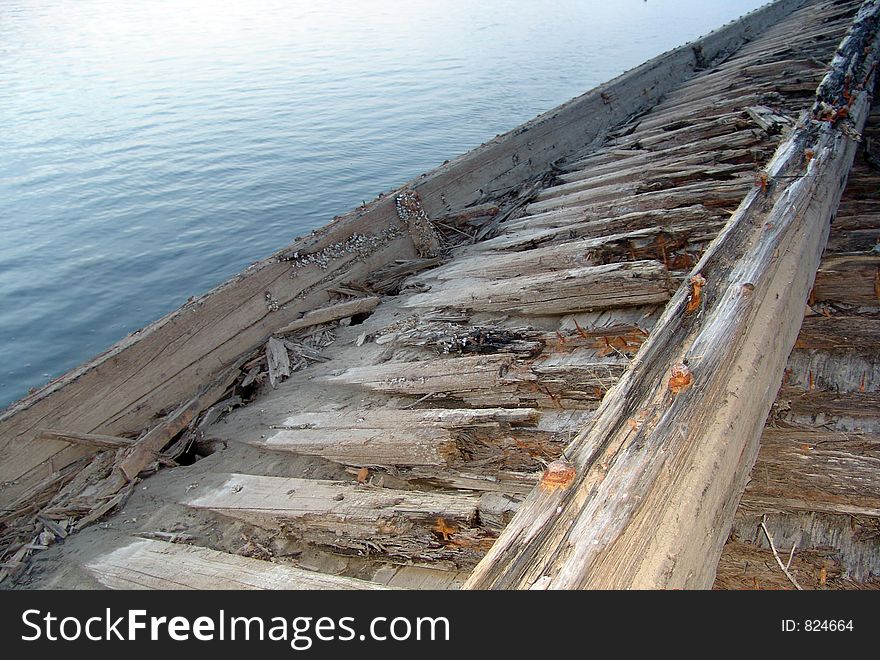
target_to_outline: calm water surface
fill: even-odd
[[[564,0],[553,2],[502,0],[341,0],[224,2],[217,0],[122,2],[107,0],[1,0],[0,5],[0,408],[91,356],[329,219],[668,49],[692,39],[764,3],[759,0]]]

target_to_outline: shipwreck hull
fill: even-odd
[[[736,557],[764,552],[754,527],[788,545],[805,509],[772,488],[758,489],[752,465],[779,465],[792,450],[771,430],[759,458],[759,439],[785,373],[788,389],[806,379],[808,395],[821,372],[823,387],[844,392],[859,367],[857,395],[876,393],[876,366],[859,346],[876,344],[871,224],[860,198],[843,232],[831,230],[830,256],[819,266],[830,228],[870,112],[877,53],[878,3],[781,1],[670,52],[342,216],[10,407],[0,419],[4,577],[21,575],[28,555],[50,545],[61,567],[39,579],[37,586],[296,588],[414,587],[435,588],[703,588],[735,585]],[[845,388],[827,356],[790,354],[794,345],[840,348],[835,310],[802,328],[804,305],[847,304],[845,326],[863,328]],[[831,579],[870,581],[880,550],[869,543],[840,541],[839,520],[829,520],[812,538],[844,548]],[[875,500],[853,499],[852,488],[825,485],[809,492],[834,504],[808,510],[817,515],[852,513],[876,521]],[[870,493],[874,444],[861,425],[848,458]],[[128,530],[92,526],[122,504],[143,522]],[[841,270],[866,280],[862,288],[841,285]],[[865,200],[877,199],[869,174],[860,177]],[[161,465],[173,467],[143,481],[147,496],[133,487]],[[773,471],[782,488],[795,478]]]
[[[0,417],[0,482],[7,485],[0,493],[0,505],[4,506],[79,456],[64,444],[33,440],[39,427],[61,427],[72,431],[117,434],[139,434],[160,412],[181,403],[244,354],[257,348],[275,331],[328,300],[327,289],[339,281],[357,281],[393,261],[416,256],[416,248],[396,210],[394,193],[390,193],[316,231],[151,325],[130,336],[99,357],[75,369],[8,408]],[[513,191],[545,173],[551,163],[598,145],[610,128],[645,110],[699,68],[731,52],[779,18],[804,4],[804,0],[788,0],[765,7],[695,42],[661,56],[402,186],[418,190],[427,214],[436,217]],[[330,257],[325,267],[310,264],[297,269],[293,278],[285,254],[313,254],[342,244],[357,235],[376,237],[366,254],[352,250],[337,258]],[[267,296],[279,306],[267,304]]]

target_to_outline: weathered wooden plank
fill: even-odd
[[[445,466],[459,453],[452,433],[444,428],[428,428],[411,429],[404,428],[394,429],[389,428],[285,429],[277,430],[265,439],[253,444],[270,450],[291,452],[297,454],[319,456],[338,463],[357,466],[393,466],[402,465]]]
[[[597,359],[592,351],[580,359],[568,359],[562,364],[536,362],[530,365],[512,355],[470,356],[385,364],[351,368],[339,375],[325,377],[326,382],[362,386],[374,391],[397,395],[447,397],[491,405],[527,405],[542,404],[552,407],[564,400],[599,400],[622,372],[626,362],[617,356]]]
[[[282,427],[312,429],[345,429],[349,428],[390,429],[421,427],[459,428],[473,426],[530,425],[536,422],[546,414],[534,409],[522,408],[518,409],[496,408],[468,408],[462,409],[448,408],[411,410],[384,407],[366,410],[298,413],[287,418]]]
[[[725,182],[699,182],[681,186],[672,190],[644,191],[639,184],[613,185],[571,193],[529,204],[525,211],[530,215],[541,213],[563,208],[569,211],[576,207],[598,207],[604,204],[616,208],[620,206],[637,210],[641,208],[671,208],[699,203],[709,206],[719,206],[734,200],[740,200],[749,186],[753,184],[753,177],[744,177],[741,181]],[[618,204],[622,200],[626,202],[622,205]]]
[[[785,386],[781,389],[776,404],[776,416],[792,423],[816,426],[825,426],[841,431],[864,432],[880,432],[880,422],[877,417],[877,412],[880,408],[880,392],[855,392],[841,393],[819,390],[805,391],[801,388]]]
[[[476,311],[514,313],[529,315],[558,315],[589,310],[634,306],[666,302],[670,296],[670,276],[662,264],[655,261],[635,261],[567,269],[559,271],[497,280],[474,280],[452,283],[445,287],[436,287],[431,292],[412,296],[403,303],[408,307],[458,307]]]
[[[258,476],[241,474],[202,475],[197,486],[181,502],[195,508],[206,509],[268,529],[279,530],[305,541],[347,552],[374,554],[408,560],[450,560],[462,565],[472,563],[481,556],[493,535],[479,524],[479,497],[468,495],[394,490],[333,481]]]
[[[76,445],[83,445],[90,448],[109,449],[117,449],[132,446],[134,439],[96,434],[87,434],[56,430],[48,429],[41,429],[38,434],[39,439],[51,440],[67,442]]]
[[[861,353],[875,353],[880,351],[880,319],[860,317],[839,316],[827,317],[818,315],[808,317],[804,319],[795,347],[797,349],[810,349],[831,350],[835,349],[855,351]]]
[[[286,345],[280,340],[275,337],[270,337],[266,345],[265,351],[268,369],[269,379],[271,385],[274,389],[280,381],[290,376],[290,361]]]
[[[369,296],[339,303],[307,312],[300,318],[275,331],[274,335],[285,335],[306,328],[350,317],[359,314],[370,312],[378,306],[380,299],[376,296]]]
[[[880,353],[837,349],[829,351],[819,350],[796,350],[792,352],[785,370],[785,383],[791,386],[801,387],[805,390],[822,389],[841,393],[850,392],[868,392],[880,390]]]
[[[810,301],[817,302],[830,301],[857,306],[876,307],[880,306],[880,256],[868,255],[837,256],[825,260],[817,273]]]
[[[348,466],[378,468],[408,480],[444,480],[450,473],[477,474],[484,478],[494,477],[503,479],[507,473],[538,473],[542,468],[542,462],[558,458],[568,434],[548,432],[537,429],[505,429],[477,426],[452,430],[434,427],[405,430],[381,429],[334,429],[330,430],[288,429],[278,431],[264,441],[254,444],[269,449],[319,456]]]
[[[302,413],[289,418],[267,438],[253,443],[266,449],[318,456],[349,466],[379,468],[407,481],[446,483],[452,474],[479,474],[483,480],[493,479],[490,490],[502,490],[511,473],[535,472],[540,469],[542,459],[551,460],[559,455],[571,429],[577,429],[584,417],[584,411],[556,412],[540,412],[534,409],[497,409],[478,409],[378,410],[341,413]],[[370,474],[370,482],[392,487],[383,476]],[[466,486],[476,490],[486,490],[484,482]],[[526,492],[516,484],[511,492]]]
[[[201,412],[218,401],[237,375],[237,369],[233,367],[208,384],[192,399],[175,410],[134,443],[130,452],[119,463],[117,467],[127,481],[131,481],[150,464],[157,459],[159,452],[179,433],[198,417]]]
[[[723,223],[716,214],[700,204],[668,210],[642,211],[623,215],[596,219],[584,219],[584,214],[572,216],[569,223],[558,227],[552,219],[548,225],[536,222],[534,227],[528,224],[516,228],[510,227],[506,233],[479,245],[480,251],[525,250],[547,243],[578,239],[588,239],[599,240],[606,236],[620,235],[629,232],[656,229],[663,231],[678,232],[691,231],[709,233],[716,233]]]
[[[603,166],[594,166],[560,175],[559,180],[566,182],[556,187],[568,186],[569,190],[574,191],[594,185],[604,185],[639,180],[651,173],[669,173],[687,171],[696,171],[701,168],[716,168],[732,165],[744,166],[753,165],[761,151],[761,147],[730,149],[721,145],[715,148],[683,155],[667,152],[652,152],[634,155],[627,159]]]
[[[721,222],[706,223],[668,224],[664,227],[654,226],[621,233],[577,240],[566,240],[578,232],[578,226],[563,230],[540,231],[521,237],[518,246],[532,248],[524,251],[495,253],[484,250],[477,254],[457,259],[454,263],[438,269],[431,275],[442,280],[450,280],[491,275],[495,279],[625,261],[652,260],[662,263],[675,271],[682,268],[676,260],[687,252],[693,255],[701,252],[703,245],[712,240],[723,225]],[[693,256],[687,260],[687,270],[697,261]],[[551,244],[537,246],[541,241]]]
[[[773,511],[807,511],[855,515],[880,516],[880,435],[847,433],[805,428],[767,428],[763,434],[758,458],[752,472],[752,477],[743,495],[741,506],[746,511],[764,512]]]
[[[291,566],[225,553],[202,547],[178,544],[155,540],[138,539],[87,562],[84,567],[100,584],[111,589],[210,590],[313,590],[322,589],[343,590],[380,589],[389,588],[372,582],[308,571]]]
[[[684,286],[669,305],[634,363],[601,406],[587,431],[579,435],[566,452],[572,460],[562,487],[539,487],[532,493],[465,585],[471,588],[708,587],[732,523],[735,507],[757,452],[757,439],[778,387],[783,366],[799,330],[811,275],[815,272],[828,234],[828,219],[839,201],[857,144],[831,122],[809,121],[792,132],[766,169],[771,186],[751,191],[694,271],[712,287],[701,295]],[[854,79],[871,75],[880,2],[865,2],[819,91],[820,102],[837,106],[843,102],[837,81],[849,70]],[[862,89],[853,97],[848,114],[857,133],[867,116],[868,93]],[[804,172],[804,150],[809,147],[814,155]]]

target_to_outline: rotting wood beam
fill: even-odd
[[[480,522],[479,512],[480,498],[469,494],[453,494],[383,489],[337,481],[259,476],[243,474],[207,474],[201,476],[197,487],[183,497],[180,504],[238,519],[265,529],[276,530],[311,544],[333,548],[344,553],[376,554],[406,560],[450,560],[458,564],[471,565],[479,558],[495,534]]]
[[[796,339],[810,284],[828,235],[829,218],[838,204],[857,146],[851,136],[860,132],[866,119],[877,54],[877,28],[880,0],[867,0],[860,9],[819,89],[811,117],[804,117],[767,166],[769,186],[753,189],[693,271],[705,279],[702,294],[685,285],[673,298],[633,365],[603,402],[587,429],[581,432],[566,451],[572,465],[546,475],[464,585],[469,589],[668,588],[709,588],[741,494],[757,453],[758,439],[775,396],[785,361]],[[844,99],[846,75],[853,82]],[[823,122],[829,107],[835,115]]]

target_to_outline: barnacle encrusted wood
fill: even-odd
[[[396,205],[399,218],[405,222],[407,226],[419,257],[424,258],[436,257],[440,252],[440,241],[426,212],[423,207],[419,193],[413,190],[405,190],[397,196]]]

